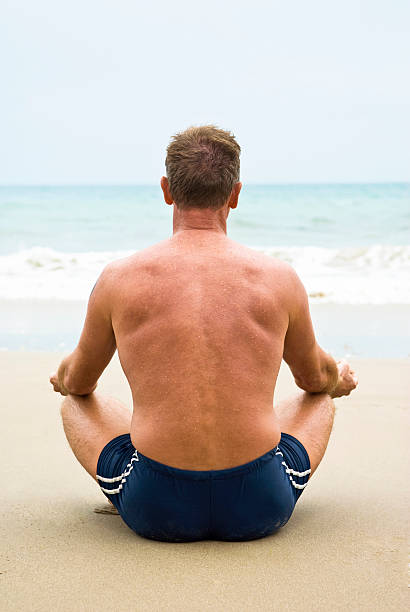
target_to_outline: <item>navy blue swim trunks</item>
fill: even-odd
[[[203,540],[244,541],[266,537],[287,523],[300,496],[307,484],[310,472],[310,463],[306,448],[294,437],[283,432],[279,445],[258,458],[247,463],[227,469],[209,470],[187,470],[169,466],[145,456],[134,448],[129,434],[120,435],[108,443],[101,452],[97,467],[97,477],[102,491],[116,507],[125,523],[140,536],[156,540],[172,542],[185,542]]]

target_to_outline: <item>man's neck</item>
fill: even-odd
[[[197,208],[179,209],[174,203],[173,224],[173,235],[179,235],[183,232],[208,232],[217,233],[225,236],[227,232],[226,225],[226,221],[228,214],[228,210],[225,206],[219,209],[215,210],[207,208],[203,209]]]

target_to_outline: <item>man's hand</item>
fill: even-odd
[[[336,386],[331,393],[331,397],[335,398],[343,396],[348,396],[352,390],[356,388],[358,384],[358,379],[354,372],[351,368],[349,364],[345,360],[337,361],[337,366],[339,374],[339,378]]]
[[[59,393],[64,396],[67,396],[68,394],[75,395],[68,390],[61,381],[58,376],[58,372],[49,377],[49,381],[53,386],[54,391]],[[96,389],[97,385],[96,383],[94,387],[90,392],[91,393]],[[85,394],[82,395],[88,395],[89,393]]]
[[[54,391],[59,393],[64,396],[68,396],[69,392],[59,380],[58,378],[58,374],[56,373],[52,375],[51,375],[49,379],[50,383],[53,385]]]

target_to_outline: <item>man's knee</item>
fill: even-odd
[[[67,428],[69,428],[71,423],[78,421],[78,417],[81,416],[81,401],[78,401],[78,397],[70,395],[65,396],[60,405],[60,414],[62,419],[63,427],[67,433]]]
[[[92,408],[91,399],[91,394],[86,396],[81,396],[69,394],[62,400],[60,407],[60,413],[63,417],[69,413],[77,412],[77,413],[87,406],[88,412]]]
[[[60,407],[60,414],[63,420],[68,414],[72,412],[74,407],[74,403],[70,395],[66,395],[61,402]]]
[[[71,445],[71,439],[73,435],[75,427],[73,425],[76,419],[73,419],[73,415],[75,407],[73,402],[69,395],[62,400],[60,407],[60,413],[62,421],[63,428],[66,436]]]
[[[335,405],[333,400],[328,393],[311,393],[305,392],[301,399],[301,415],[308,414],[313,419],[317,419],[325,421],[329,420],[333,422],[335,411]]]
[[[330,396],[329,394],[320,394],[320,396],[322,396],[320,400],[320,404],[322,411],[325,417],[326,415],[332,424],[334,422],[333,421],[335,413],[335,406],[334,401]]]
[[[68,397],[67,395],[66,397],[64,397],[60,404],[60,414],[63,421],[67,411],[69,410],[69,406]]]

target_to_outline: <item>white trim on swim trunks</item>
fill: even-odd
[[[286,472],[295,476],[302,477],[307,475],[310,474],[311,470],[312,469],[309,469],[303,472],[299,472],[294,470],[290,468],[289,469],[287,465],[283,460],[282,462],[282,466],[283,464],[286,468]]]
[[[288,467],[288,466],[285,461],[280,462],[282,463],[282,464],[285,468],[285,470],[289,477],[291,483],[295,488],[299,489],[303,489],[307,486],[307,482],[301,485],[301,484],[296,483],[293,479],[291,475],[298,477],[303,477],[311,473],[311,469],[309,469],[303,472],[299,472]],[[275,454],[275,455],[279,455],[283,457],[283,453],[279,450]]]
[[[125,483],[127,478],[131,471],[132,471],[133,467],[132,463],[139,460],[138,453],[136,449],[132,456],[130,463],[127,464],[126,469],[121,475],[116,477],[110,478],[102,477],[97,474],[96,477],[99,480],[105,483],[111,483],[121,481],[121,483],[118,488],[114,489],[105,489],[100,485],[101,490],[106,493],[111,494],[118,494],[123,487],[123,483]]]

